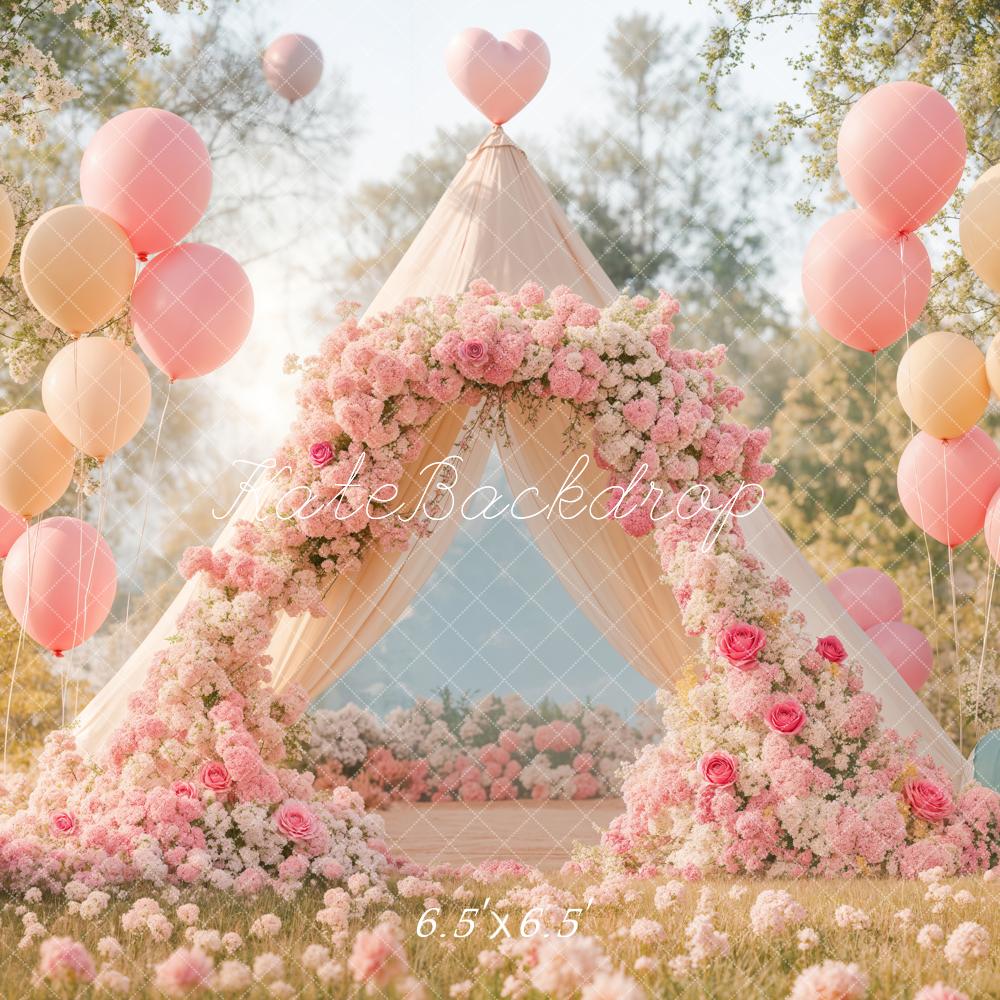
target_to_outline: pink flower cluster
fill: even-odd
[[[468,802],[500,801],[523,798],[579,800],[617,794],[619,769],[660,733],[656,721],[642,716],[632,725],[607,705],[547,705],[544,712],[528,705],[518,695],[488,696],[475,704],[444,691],[442,699],[419,699],[412,706],[395,710],[384,721],[352,705],[340,710],[316,712],[312,719],[313,732],[308,755],[324,787],[345,784],[360,793],[369,807],[379,807],[391,801],[438,801],[457,799]]]
[[[956,798],[944,773],[893,731],[881,728],[879,701],[863,689],[861,673],[836,635],[809,641],[801,617],[788,611],[788,583],[770,576],[747,550],[737,521],[727,525],[711,550],[702,545],[710,515],[697,514],[691,521],[667,524],[655,535],[666,577],[674,589],[687,632],[703,639],[703,673],[689,677],[676,694],[663,695],[665,743],[646,749],[625,778],[623,793],[627,811],[613,822],[603,841],[607,849],[635,867],[653,863],[676,869],[741,871],[774,875],[883,873],[910,876],[938,866],[948,873],[984,871],[1000,861],[1000,795],[975,785]]]

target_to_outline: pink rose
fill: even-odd
[[[717,638],[717,651],[734,666],[742,670],[750,670],[756,667],[759,653],[766,645],[766,636],[763,629],[758,626],[740,621],[730,624]]]
[[[75,815],[71,812],[67,810],[58,810],[51,815],[50,820],[50,827],[53,834],[62,837],[67,837],[75,835],[77,831],[77,823]]]
[[[916,816],[929,821],[942,821],[954,812],[954,803],[950,792],[933,782],[923,779],[912,779],[903,785],[903,798]]]
[[[835,663],[839,663],[846,659],[847,653],[842,643],[836,636],[830,635],[818,639],[815,649],[818,654],[828,661]]]
[[[197,793],[192,783],[184,780],[178,780],[173,783],[172,788],[174,795],[193,798],[197,797]]]
[[[771,729],[776,732],[788,735],[793,735],[799,732],[806,722],[806,713],[798,701],[789,698],[776,702],[767,713],[766,720]]]
[[[699,771],[703,779],[709,784],[720,787],[728,787],[736,782],[738,775],[738,762],[732,754],[721,750],[716,750],[702,756],[699,762]]]
[[[309,458],[312,464],[318,468],[322,467],[330,463],[334,456],[333,449],[329,442],[323,441],[312,444],[309,450]]]
[[[471,338],[462,342],[458,349],[459,356],[461,360],[469,364],[475,365],[483,363],[486,359],[487,355],[487,349],[485,343],[481,339],[475,338]]]
[[[214,761],[203,764],[199,776],[200,780],[205,787],[213,791],[225,791],[230,787],[231,783],[230,775],[224,764],[218,761]]]
[[[318,821],[312,811],[302,802],[295,800],[287,800],[279,806],[274,815],[277,828],[290,839],[296,841],[307,841],[316,837],[320,829]]]

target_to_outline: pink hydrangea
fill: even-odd
[[[199,990],[210,988],[214,965],[210,957],[198,949],[179,947],[164,960],[154,966],[154,982],[157,990],[169,997],[181,997]]]
[[[39,978],[57,988],[65,986],[71,987],[93,982],[96,972],[95,964],[87,948],[80,942],[70,937],[49,937],[40,945],[38,972]]]

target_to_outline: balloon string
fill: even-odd
[[[105,462],[100,465],[100,478],[99,482],[100,500],[98,511],[97,533],[98,537],[94,542],[87,584],[84,590],[83,622],[81,627],[79,612],[75,622],[73,637],[74,649],[82,641],[80,637],[87,635],[87,620],[91,606],[90,595],[93,581],[93,577],[99,550],[99,542],[103,534],[103,528],[107,503],[107,493],[110,488],[112,455]],[[82,571],[83,560],[81,535],[81,556],[78,565]],[[107,468],[107,476],[104,475]]]
[[[134,578],[137,571],[147,525],[151,496],[154,485],[156,464],[166,415],[170,402],[173,379],[167,382],[167,387],[155,438],[148,483],[144,500],[144,506],[135,556],[129,577],[130,581]],[[127,596],[124,624],[124,631],[127,636],[130,615],[131,587]]]
[[[937,631],[937,624],[938,612],[934,579],[933,564],[927,532],[921,528],[927,562],[929,587],[932,604],[934,653],[935,659],[939,659],[939,647]],[[907,285],[904,253],[905,235],[901,235],[899,239],[899,252],[901,268],[902,292],[902,315],[907,352],[910,347],[910,328],[907,322]],[[922,521],[923,517],[922,497],[918,488],[917,497]],[[912,418],[907,414],[911,438],[914,433],[914,426]],[[912,371],[907,367],[907,375],[909,384],[912,392]]]
[[[951,542],[949,533],[947,546],[948,550],[948,564],[952,611],[954,658],[957,687],[959,742],[959,748],[961,752],[964,744],[964,711],[961,674],[960,647],[957,617],[957,603],[954,570],[954,548]],[[943,449],[944,492],[946,519],[946,533],[950,531],[950,521],[947,517],[947,513],[950,509],[948,482],[948,465],[947,461],[948,445],[945,441]]]
[[[31,531],[31,522],[29,521],[26,541],[28,560],[28,577],[22,618],[19,624],[19,630],[14,659],[12,664],[5,718],[2,760],[2,769],[5,777],[7,773],[8,742],[12,704],[15,687],[17,670],[21,653],[23,648],[26,628],[25,624],[29,617],[33,558]]]
[[[989,574],[988,596],[985,616],[984,631],[980,662],[978,666],[976,688],[974,720],[974,726],[978,734],[978,728],[982,690],[982,682],[993,599],[998,565],[995,560],[990,559]]]

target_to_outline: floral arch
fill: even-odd
[[[771,473],[760,459],[768,436],[729,419],[743,394],[721,374],[722,348],[705,353],[671,346],[676,300],[621,297],[601,310],[564,287],[546,293],[533,283],[508,296],[477,280],[465,294],[406,300],[394,310],[359,320],[349,314],[302,367],[298,416],[276,456],[276,499],[253,521],[240,521],[222,547],[188,549],[181,572],[201,578],[200,598],[187,604],[96,767],[64,731],[50,737],[26,805],[0,825],[0,871],[7,885],[56,887],[72,879],[94,884],[142,879],[200,882],[250,893],[268,885],[291,893],[308,879],[377,878],[387,855],[379,823],[346,788],[326,797],[313,792],[313,775],[294,764],[306,694],[300,689],[271,690],[266,650],[280,615],[323,615],[322,593],[335,577],[355,571],[369,547],[399,548],[432,529],[432,519],[404,503],[408,471],[433,420],[451,406],[478,407],[482,420],[501,421],[506,404],[540,407],[564,400],[593,432],[594,459],[608,473],[610,511],[633,536],[651,533],[657,499],[671,503],[698,485],[709,502],[657,524],[654,540],[688,632],[701,639],[702,655],[667,705],[670,740],[645,751],[625,781],[626,812],[604,837],[608,856],[615,863],[790,873],[915,872],[932,865],[971,871],[998,863],[1000,799],[988,790],[973,787],[955,801],[946,774],[880,723],[879,707],[837,637],[806,636],[801,616],[787,609],[787,587],[747,551],[737,518],[725,519],[712,546],[703,543],[728,502],[736,515],[753,501],[744,488]]]

